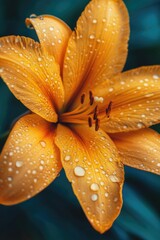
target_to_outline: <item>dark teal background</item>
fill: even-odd
[[[41,193],[32,199],[28,201],[18,205],[10,207],[0,206],[0,240],[70,240],[74,239],[79,240],[160,240],[160,178],[153,174],[144,172],[129,168],[125,168],[126,172],[126,179],[123,193],[124,203],[122,211],[120,215],[110,230],[102,235],[96,232],[89,224],[77,200],[73,194],[71,187],[66,178],[63,171],[54,183]],[[130,15],[131,33],[129,48],[129,55],[125,69],[129,69],[144,65],[160,64],[160,0],[125,0]],[[51,14],[61,18],[65,21],[73,28],[78,17],[85,6],[90,1],[84,0],[23,0],[0,0],[0,36],[9,35],[22,35],[36,38],[35,32],[25,28],[24,19],[33,13],[38,14]],[[2,146],[8,130],[15,119],[27,109],[18,101],[13,96],[2,81],[0,81],[0,145]],[[155,129],[160,132],[160,127],[157,125]]]

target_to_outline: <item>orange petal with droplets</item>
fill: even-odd
[[[107,117],[103,119],[100,126],[107,132],[125,132],[139,129],[153,125],[160,122],[160,66],[151,66],[147,67],[142,67],[125,72],[116,76],[115,78],[111,79],[109,85],[103,87],[108,89],[105,99],[104,103],[102,105],[101,110],[105,111],[108,102],[112,101],[112,107],[109,119]]]
[[[0,203],[6,205],[10,205],[18,203],[30,198],[48,186],[56,177],[59,173],[61,169],[61,165],[59,155],[59,151],[54,143],[55,131],[55,127],[37,115],[36,114],[27,115],[22,118],[15,124],[3,149],[0,158]]]
[[[54,56],[55,60],[61,65],[63,62],[65,52],[69,37],[71,34],[71,30],[67,24],[66,24],[61,20],[55,17],[47,15],[43,15],[35,18],[27,18],[26,21],[26,25],[30,27],[30,25],[34,27],[39,38],[43,51],[47,51],[50,55]]]
[[[51,56],[44,55],[41,50],[40,45],[31,39],[23,37],[15,36],[6,37],[0,38],[0,75],[8,86],[13,94],[28,108],[32,111],[36,113],[47,120],[53,122],[57,122],[57,117],[56,110],[61,108],[63,104],[64,98],[64,91],[62,83],[60,76],[60,71],[59,66]]]
[[[78,95],[91,90],[96,94],[97,89],[100,88],[102,83],[117,73],[121,72],[124,66],[126,60],[129,35],[129,22],[127,9],[121,0],[116,1],[114,0],[92,0],[87,6],[78,21],[76,29],[71,36],[69,40],[64,62],[64,70],[63,74],[64,80],[64,85],[66,93],[66,102],[70,101]],[[74,100],[73,104],[76,104]]]
[[[98,231],[102,233],[110,228],[120,211],[122,204],[122,198],[121,194],[124,177],[123,168],[119,161],[119,157],[115,146],[109,137],[100,129],[97,133],[94,129],[91,129],[87,126],[79,126],[77,125],[71,128],[58,124],[57,133],[55,142],[59,148],[61,153],[61,161],[67,176],[72,185],[74,192],[78,199],[87,217],[94,228]]]
[[[122,133],[112,134],[111,137],[118,149],[123,163],[128,166],[151,172],[160,175],[160,134],[151,129],[147,128],[148,129],[143,129],[126,133]]]

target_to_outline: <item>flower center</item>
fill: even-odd
[[[95,126],[95,131],[99,131],[98,130],[100,126],[100,122],[106,121],[106,117],[108,120],[110,115],[112,105],[112,101],[110,101],[105,109],[105,111],[103,110],[101,105],[104,103],[104,99],[103,97],[93,96],[93,94],[90,90],[89,93],[89,94],[86,98],[86,94],[82,94],[80,98],[80,103],[77,108],[69,112],[62,113],[59,117],[59,122],[66,123],[84,124],[88,124],[89,127]]]

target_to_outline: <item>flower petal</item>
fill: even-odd
[[[0,75],[8,86],[14,95],[27,107],[32,111],[49,121],[55,122],[57,119],[56,109],[61,108],[64,100],[64,92],[62,82],[60,76],[60,70],[58,65],[52,57],[46,55],[42,55],[42,52],[39,44],[28,38],[16,36],[10,36],[6,37],[0,38]]]
[[[27,18],[26,21],[26,25],[29,26],[33,26],[35,29],[40,41],[43,51],[47,51],[51,56],[54,56],[55,60],[60,64],[64,63],[63,62],[65,52],[69,37],[71,34],[71,30],[67,24],[66,24],[61,20],[55,17],[47,15],[43,15],[35,18]]]
[[[151,66],[147,67],[143,67],[128,71],[118,75],[110,81],[110,83],[106,86],[103,87],[108,89],[105,100],[103,104],[103,111],[105,111],[105,107],[107,106],[108,102],[112,101],[112,107],[109,119],[105,118],[101,124],[101,127],[107,132],[119,132],[135,130],[142,128],[147,127],[160,122],[160,66]]]
[[[55,127],[37,115],[31,114],[32,115],[27,115],[19,120],[15,125],[2,151],[0,158],[0,203],[6,205],[10,205],[18,203],[23,201],[33,196],[44,189],[46,187],[54,180],[61,169],[61,165],[59,157],[59,152],[58,148],[54,144],[54,137]]]
[[[68,45],[67,51],[65,56],[63,78],[64,76],[64,84],[66,95],[66,100],[70,101],[75,97],[81,88],[83,93],[94,89],[96,95],[96,89],[100,87],[102,82],[111,77],[122,70],[126,61],[127,51],[127,46],[129,35],[128,13],[124,3],[120,0],[92,0],[87,6],[78,21],[76,29],[71,36]]]
[[[122,133],[112,134],[111,137],[114,142],[119,150],[121,158],[124,164],[132,167],[151,172],[160,175],[160,134],[159,134],[153,130],[148,128],[149,129],[143,129],[126,133]]]
[[[71,129],[62,125],[58,125],[57,133],[55,142],[61,151],[61,160],[67,176],[72,185],[74,191],[86,215],[90,222],[96,230],[102,233],[110,228],[120,211],[122,203],[121,191],[124,178],[123,167],[120,163],[116,148],[108,136],[101,129],[97,132],[93,129],[91,129],[87,126],[77,126]]]

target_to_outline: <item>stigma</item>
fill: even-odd
[[[94,96],[91,90],[90,92],[89,90],[88,94],[83,93],[80,98],[80,102],[77,108],[76,108],[71,111],[66,112],[61,114],[59,118],[59,122],[63,123],[78,124],[86,124],[90,127],[94,127],[95,131],[98,131],[100,127],[100,123],[107,119],[109,119],[112,107],[112,101],[109,101],[107,105],[105,105],[105,100],[103,97],[99,96]]]

